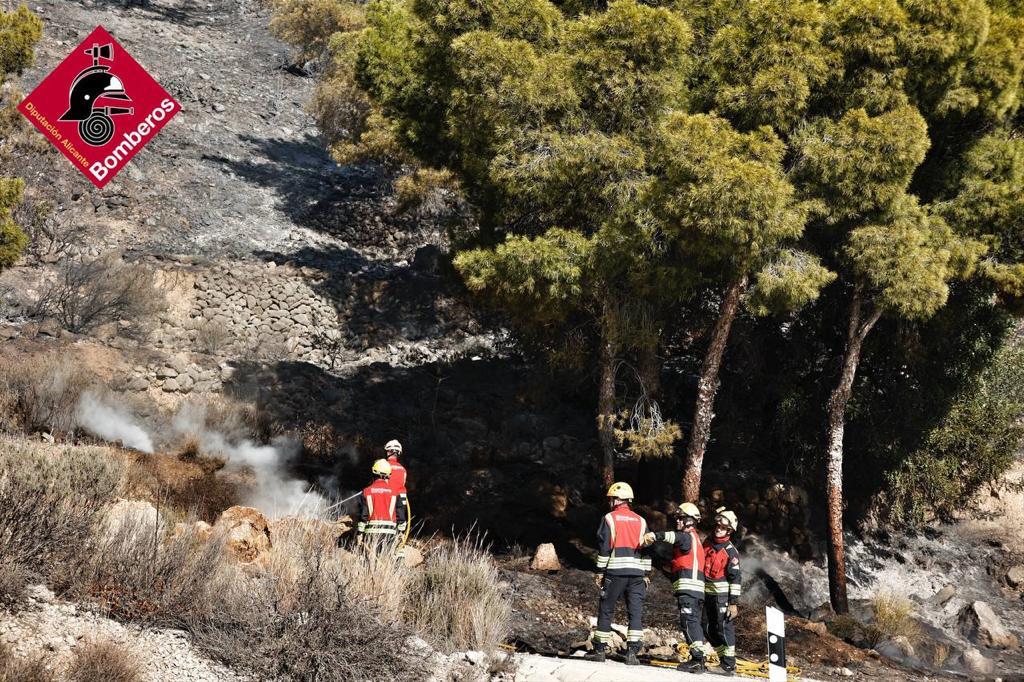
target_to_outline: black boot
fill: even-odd
[[[720,667],[721,671],[727,676],[734,676],[736,672],[736,661],[734,657],[721,657]]]
[[[596,643],[592,651],[586,653],[583,658],[588,661],[597,662],[605,662],[607,645],[603,643]]]
[[[698,658],[693,658],[690,660],[679,664],[676,669],[683,672],[698,673],[706,672],[707,668],[703,657]]]
[[[640,665],[640,661],[638,655],[640,648],[640,642],[629,642],[627,646],[627,651],[625,659],[625,665]]]

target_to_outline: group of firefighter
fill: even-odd
[[[706,657],[712,646],[718,657],[721,670],[730,676],[736,671],[735,626],[741,589],[740,557],[730,538],[739,525],[735,513],[722,506],[716,510],[713,527],[702,542],[697,530],[701,517],[699,508],[691,503],[682,503],[674,514],[676,531],[650,532],[646,520],[630,508],[634,492],[629,484],[617,481],[609,488],[607,495],[610,511],[603,517],[598,530],[597,580],[601,593],[593,650],[586,655],[587,660],[604,661],[612,636],[611,625],[616,603],[625,596],[628,618],[626,664],[636,666],[643,636],[643,607],[652,568],[650,549],[657,543],[666,543],[672,547],[671,571],[682,631],[689,649],[690,659],[679,664],[678,670],[696,673],[706,671]]]
[[[674,514],[676,531],[650,532],[646,520],[630,508],[634,496],[630,484],[616,481],[607,491],[610,511],[602,518],[598,531],[597,581],[601,594],[593,650],[586,655],[587,660],[604,661],[612,636],[611,625],[615,607],[620,598],[625,598],[628,616],[626,664],[636,666],[643,637],[643,608],[652,569],[651,548],[657,543],[665,543],[672,548],[671,570],[681,629],[689,649],[690,659],[678,665],[679,670],[697,673],[706,670],[706,657],[711,648],[717,653],[721,670],[732,675],[736,668],[734,623],[741,591],[740,558],[730,538],[739,525],[735,513],[723,507],[716,509],[713,527],[702,542],[697,530],[702,514],[694,503],[682,503]],[[373,480],[359,495],[357,537],[360,544],[392,540],[402,550],[407,539],[411,515],[406,486],[406,470],[399,461],[403,446],[396,439],[385,444],[386,459],[377,459],[372,466]]]

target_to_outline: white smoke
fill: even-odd
[[[93,435],[112,442],[120,441],[123,445],[147,453],[153,453],[153,445],[151,437],[135,420],[133,416],[122,410],[107,404],[95,393],[87,390],[80,398],[76,412],[77,425]]]
[[[279,437],[268,445],[259,445],[246,438],[234,439],[225,434],[207,427],[205,423],[205,412],[200,406],[186,405],[174,416],[173,429],[181,435],[198,439],[200,451],[204,454],[225,457],[230,467],[251,469],[254,477],[254,485],[243,500],[244,504],[257,508],[269,518],[289,516],[323,517],[330,503],[306,482],[289,475],[286,464],[298,453],[299,443],[291,438]]]

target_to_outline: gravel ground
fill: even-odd
[[[139,664],[144,682],[241,682],[246,679],[203,657],[191,645],[183,632],[126,626],[75,605],[57,600],[46,587],[33,586],[27,607],[15,614],[0,612],[0,640],[10,646],[16,656],[43,654],[52,670],[60,671],[72,657],[75,648],[87,642],[109,640],[118,644],[133,655]]]

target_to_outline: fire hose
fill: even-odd
[[[765,679],[769,678],[769,665],[767,661],[760,662],[736,658],[736,671],[738,675]],[[650,658],[649,663],[657,667],[675,668],[679,662],[664,659]],[[676,648],[680,661],[687,661],[690,657],[688,648],[685,643],[679,643]],[[712,667],[720,665],[718,654],[714,652],[710,652],[705,655],[704,659],[707,665]],[[799,679],[801,671],[798,666],[787,666],[787,673],[790,679]]]

